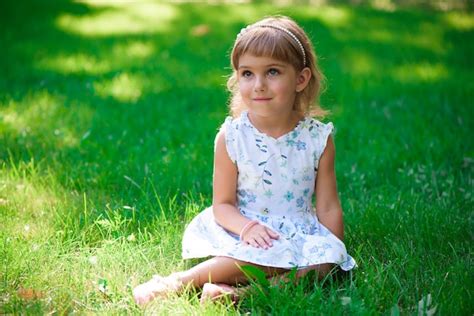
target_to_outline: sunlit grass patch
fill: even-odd
[[[449,75],[448,68],[443,64],[436,64],[422,63],[420,64],[409,64],[403,65],[394,69],[393,74],[394,78],[395,78],[401,82],[433,82],[438,82],[447,79]]]
[[[63,56],[60,55],[40,61],[37,67],[41,69],[46,69],[66,74],[82,73],[86,73],[96,75],[104,73],[109,71],[113,68],[108,61],[101,59],[96,58],[96,57],[79,53],[79,54]]]
[[[350,9],[346,7],[338,6],[340,7],[330,6],[322,6],[318,8],[313,10],[302,10],[301,14],[309,17],[316,18],[322,22],[325,25],[331,28],[336,28],[346,26],[351,23],[351,21],[354,17]]]
[[[23,99],[19,100],[12,98],[5,102],[0,110],[0,127],[5,135],[9,135],[28,148],[33,145],[33,139],[41,139],[41,145],[46,146],[50,145],[58,149],[74,147],[78,146],[80,142],[82,126],[87,126],[93,115],[93,110],[82,106],[77,101],[72,100],[71,104],[73,107],[78,106],[76,113],[70,111],[70,108],[66,106],[66,98],[62,95],[50,92],[44,89],[25,95]],[[75,122],[79,124],[69,124]]]
[[[455,11],[453,12],[449,12],[444,16],[444,20],[448,22],[449,24],[457,29],[466,31],[474,29],[474,16],[471,14],[464,12]]]
[[[108,57],[106,60],[102,55],[92,54],[87,54],[83,52],[64,54],[61,53],[48,56],[43,56],[39,60],[35,61],[37,69],[41,70],[52,71],[66,75],[70,74],[79,75],[93,75],[97,76],[106,74],[113,71],[120,70],[125,66],[140,60],[146,61],[149,58],[155,58],[156,49],[151,41],[135,40],[120,42],[113,45],[108,53]]]
[[[82,36],[97,37],[116,35],[154,33],[169,30],[170,24],[176,16],[176,8],[172,5],[149,2],[126,3],[116,2],[104,2],[82,1],[78,3],[83,3],[99,9],[95,13],[84,16],[77,16],[66,13],[58,17],[56,22],[58,27],[67,32],[73,32]]]
[[[63,199],[62,194],[58,191],[59,187],[52,182],[43,180],[39,174],[39,169],[41,165],[35,164],[34,160],[27,163],[23,163],[13,167],[13,169],[7,168],[5,162],[0,171],[0,193],[1,201],[0,208],[2,211],[2,230],[5,236],[18,237],[24,240],[45,240],[54,233],[51,226],[52,221],[54,218],[54,208],[58,206]],[[50,180],[55,181],[51,177]]]
[[[125,205],[115,208],[108,205],[99,206],[88,203],[86,197],[63,191],[54,179],[38,173],[40,167],[31,162],[20,166],[13,172],[4,164],[2,172],[1,192],[2,204],[0,208],[2,217],[9,220],[2,222],[2,248],[4,267],[8,273],[2,284],[2,312],[15,313],[21,310],[32,312],[37,311],[64,312],[87,311],[91,312],[122,308],[132,311],[136,309],[131,298],[131,288],[144,281],[142,274],[150,276],[158,271],[164,274],[172,272],[169,264],[174,262],[174,268],[182,266],[179,253],[172,254],[180,240],[172,237],[182,235],[183,226],[176,226],[171,236],[169,227],[177,222],[177,215],[167,214],[173,218],[167,219],[166,212],[178,205],[171,203],[156,203],[157,214],[148,217],[150,224],[137,229],[138,219],[143,208]],[[186,218],[193,216],[204,206],[193,198],[185,209]],[[164,307],[159,304],[159,309],[177,310],[169,301]],[[186,310],[193,307],[181,306]]]
[[[135,77],[130,74],[122,73],[112,79],[108,82],[104,83],[99,83],[95,85],[95,90],[100,96],[105,97],[109,96],[113,97],[119,101],[124,102],[135,102],[139,99],[142,94],[142,88],[141,84],[142,80],[139,80]]]

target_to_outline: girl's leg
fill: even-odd
[[[200,288],[207,282],[218,283],[224,283],[230,285],[247,282],[247,278],[240,268],[241,266],[250,265],[257,267],[263,270],[267,275],[271,276],[283,273],[289,271],[286,269],[261,266],[246,262],[227,257],[215,257],[193,267],[189,270],[172,274],[176,278],[185,285],[190,284],[195,287]]]
[[[236,288],[224,283],[204,283],[203,290],[201,298],[201,304],[207,300],[213,300],[218,299],[224,296],[229,296],[233,301],[237,301],[240,296],[244,295],[249,288],[248,286]],[[302,269],[298,270],[296,274],[296,283],[302,277],[303,277],[311,271],[315,271],[317,274],[319,280],[320,280],[329,273],[334,266],[333,264],[322,264],[312,266]],[[284,271],[275,271],[279,273],[271,273],[269,279],[272,285],[278,285],[282,281],[287,282],[291,281],[288,278],[288,271],[281,269]]]
[[[151,280],[136,287],[133,291],[135,301],[139,304],[145,304],[156,297],[165,295],[182,290],[185,286],[190,285],[197,288],[201,288],[204,284],[209,282],[216,283],[224,283],[228,285],[233,285],[247,282],[247,278],[239,267],[246,265],[252,265],[260,268],[266,272],[269,276],[283,273],[287,271],[286,269],[266,267],[257,265],[227,257],[214,257],[195,266],[188,270],[174,273],[167,277],[154,276]]]

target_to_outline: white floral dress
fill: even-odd
[[[215,222],[211,206],[207,208],[195,217],[187,227],[183,239],[183,258],[197,258],[211,256],[225,256],[260,265],[284,268],[302,268],[312,265],[327,263],[336,263],[344,270],[350,270],[356,265],[354,259],[346,253],[345,244],[319,222],[312,205],[312,199],[319,160],[325,148],[328,136],[333,130],[332,123],[324,124],[310,117],[301,120],[292,131],[276,139],[258,131],[251,123],[245,110],[239,118],[235,119],[228,117],[224,123],[227,153],[238,169],[237,198],[237,206],[241,213],[249,219],[256,220],[279,233],[280,238],[273,241],[273,246],[266,250],[241,243],[238,236],[226,230]]]

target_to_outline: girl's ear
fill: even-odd
[[[300,92],[305,89],[305,88],[308,84],[312,76],[310,68],[306,67],[297,75],[296,88],[296,92]]]

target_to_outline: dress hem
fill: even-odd
[[[248,260],[242,259],[236,256],[232,256],[227,254],[208,254],[210,255],[194,256],[182,256],[184,260],[193,259],[197,259],[211,257],[225,257],[235,259],[240,261],[265,267],[280,268],[286,269],[290,270],[296,267],[297,270],[304,269],[311,266],[324,264],[328,263],[337,265],[344,271],[349,271],[353,269],[358,266],[354,263],[348,268],[343,268],[343,264],[348,261],[338,262],[334,260],[330,260],[318,263],[315,263],[311,265],[300,266],[296,266],[288,265],[290,266],[285,266],[274,264],[264,264],[257,262],[253,262]],[[352,260],[347,260],[350,261]]]

